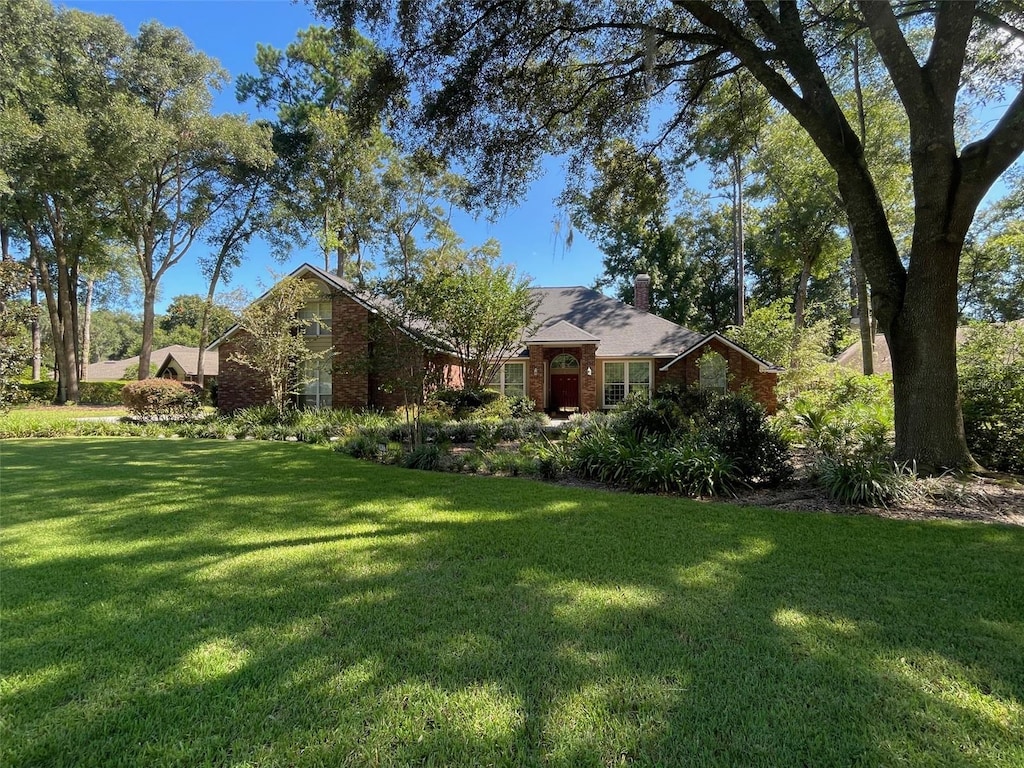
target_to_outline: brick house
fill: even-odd
[[[584,412],[612,407],[636,389],[651,392],[666,384],[734,391],[747,390],[773,414],[777,407],[775,388],[780,368],[758,357],[717,333],[701,334],[649,313],[650,277],[638,275],[635,287],[635,307],[583,287],[534,288],[537,330],[524,336],[523,346],[518,355],[505,361],[493,385],[506,393],[524,391],[537,405],[538,411],[577,410]]]
[[[393,409],[402,406],[416,376],[424,372],[432,386],[455,387],[462,385],[461,367],[456,357],[429,336],[428,329],[415,325],[398,325],[388,321],[381,310],[385,302],[336,275],[305,263],[289,276],[314,281],[320,292],[299,314],[310,320],[305,333],[307,345],[323,354],[303,372],[303,383],[296,402],[302,407],[361,408]],[[270,391],[260,373],[236,361],[233,355],[246,346],[248,334],[236,324],[210,346],[219,352],[218,410],[227,412],[270,402]]]
[[[650,392],[667,383],[731,391],[747,390],[772,413],[776,408],[775,384],[780,369],[716,333],[702,335],[647,312],[650,279],[644,275],[637,277],[635,308],[584,287],[532,288],[536,304],[533,330],[524,333],[520,350],[500,364],[491,386],[508,395],[527,395],[540,411],[589,411],[612,407],[637,389]],[[343,408],[395,408],[403,400],[389,373],[395,360],[433,368],[438,386],[460,386],[462,373],[457,359],[423,327],[393,328],[383,321],[381,300],[358,290],[348,280],[305,264],[291,275],[319,282],[322,296],[306,310],[313,319],[306,337],[312,346],[331,352],[316,370],[308,371],[300,404]],[[233,361],[232,354],[245,340],[245,332],[235,327],[213,345],[220,350],[219,409],[226,411],[269,401],[269,392],[257,373]]]

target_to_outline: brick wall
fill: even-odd
[[[219,346],[220,367],[218,377],[218,389],[217,402],[218,410],[223,413],[231,413],[239,409],[268,403],[271,399],[271,393],[263,374],[232,360],[234,354],[245,348],[251,336],[245,331],[240,330]]]
[[[755,400],[763,405],[769,413],[775,413],[778,406],[776,391],[777,373],[760,371],[758,363],[738,351],[716,339],[713,339],[664,372],[656,369],[655,380],[656,387],[668,384],[691,386],[699,384],[699,371],[698,362],[702,355],[709,350],[720,354],[727,362],[728,390],[736,392],[741,391],[748,387]]]
[[[332,405],[336,408],[360,409],[369,406],[369,362],[367,357],[369,337],[369,311],[344,294],[337,293],[332,296],[332,342],[334,351],[332,359]]]

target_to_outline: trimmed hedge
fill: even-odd
[[[191,383],[183,383],[169,379],[148,379],[141,381],[126,382],[122,391],[123,403],[133,415],[141,419],[153,417],[162,418],[188,418],[194,416],[201,407],[202,389]]]
[[[123,381],[88,381],[79,383],[80,399],[80,405],[120,405],[122,401],[122,389],[129,382]],[[24,382],[19,383],[19,388],[28,400],[34,401],[53,402],[57,395],[57,382],[53,380]]]

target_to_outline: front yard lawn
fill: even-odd
[[[8,441],[0,446],[0,520],[2,524],[0,765],[159,766],[475,765],[1024,766],[1024,529],[993,526],[791,513],[579,489],[528,481],[425,473],[357,461],[321,447],[285,443],[126,439]]]

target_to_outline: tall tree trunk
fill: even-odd
[[[860,337],[862,346],[862,370],[865,375],[872,375],[874,371],[873,363],[874,349],[874,329],[873,316],[870,309],[870,302],[866,275],[860,260],[856,238],[851,230],[850,234],[851,244],[851,254],[857,298],[857,305]]]
[[[735,154],[732,159],[733,192],[734,254],[734,263],[736,287],[736,325],[741,326],[745,321],[745,296],[744,275],[745,271],[744,256],[744,233],[742,175],[742,158]]]
[[[153,281],[147,281],[144,288],[142,346],[140,352],[138,379],[143,380],[149,378],[152,352],[152,343],[155,324],[155,300],[157,284]]]
[[[891,352],[896,420],[896,453],[898,457],[913,458],[923,470],[930,472],[947,468],[978,468],[966,445],[956,372],[957,280],[949,278],[948,266],[938,265],[957,261],[960,249],[955,243],[915,244],[911,279],[908,280],[902,308],[885,332]],[[932,253],[919,253],[927,247]]]
[[[58,258],[55,272],[57,277],[56,286],[50,278],[48,265],[41,256],[41,245],[33,232],[29,233],[32,256],[46,301],[50,321],[58,383],[55,401],[59,403],[76,402],[79,400],[75,334],[70,308],[71,299],[68,295],[69,280],[63,265],[64,258]]]
[[[29,275],[30,305],[33,310],[33,317],[30,324],[32,364],[32,380],[38,382],[41,378],[41,361],[42,357],[41,350],[41,324],[39,318],[40,307],[39,302],[39,288],[37,270],[34,257],[30,257],[29,263],[30,267]]]
[[[92,305],[95,282],[94,278],[87,278],[85,283],[86,289],[86,293],[84,315],[82,319],[82,337],[81,354],[79,372],[80,381],[84,381],[87,379],[88,367],[90,363],[91,347],[91,323]]]
[[[197,371],[196,379],[201,389],[205,384],[205,361],[206,351],[209,341],[209,319],[214,300],[216,288],[220,278],[224,261],[224,250],[222,249],[216,262],[209,283],[207,295],[202,310],[200,322],[200,333],[198,350]]]

